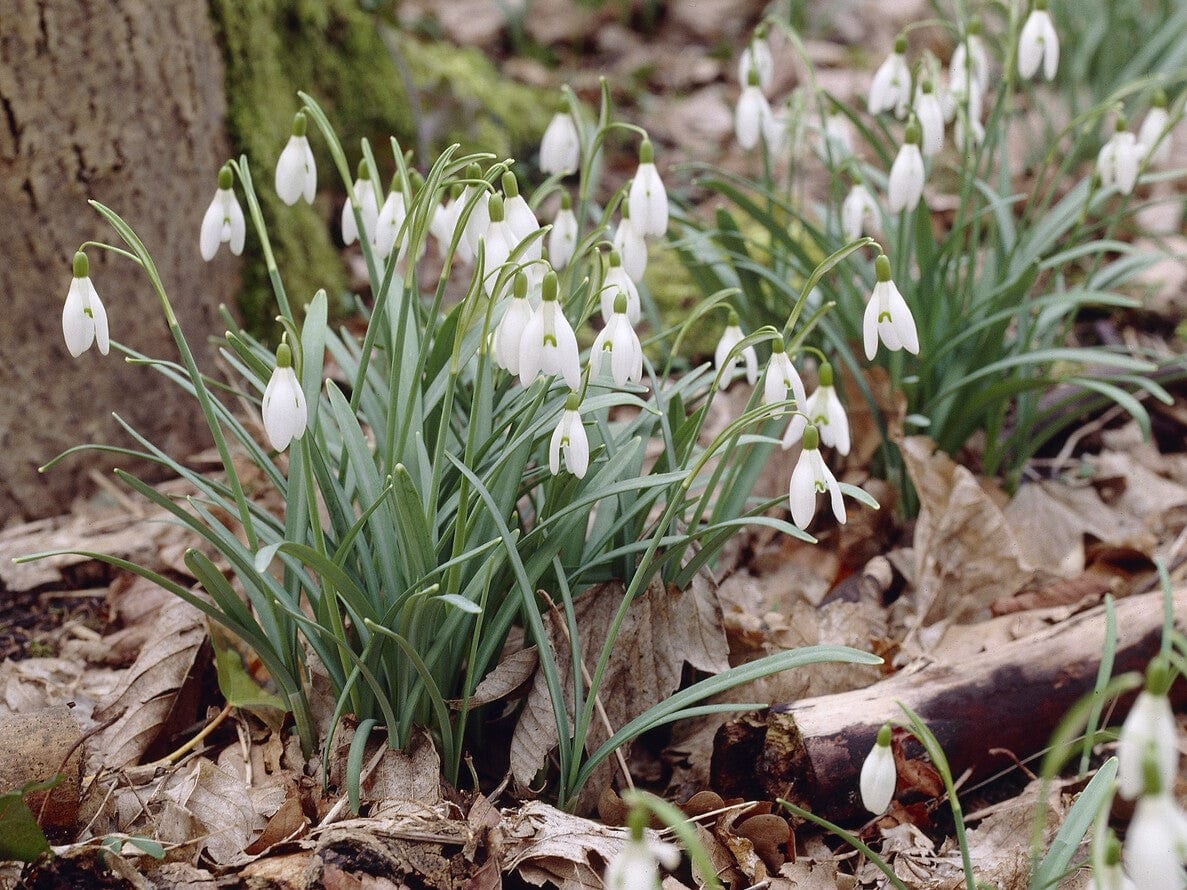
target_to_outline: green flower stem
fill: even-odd
[[[957,793],[949,764],[938,740],[930,729],[910,707],[899,701],[899,706],[908,717],[912,733],[922,745],[942,779],[951,811],[953,815],[956,840],[961,853],[966,886],[966,890],[977,890],[965,828],[962,807]]]
[[[273,250],[263,218],[262,209],[255,191],[246,154],[237,159],[229,162],[238,177],[243,188],[249,214],[263,250],[266,266],[281,315],[292,323],[294,319],[279,272]]]
[[[159,299],[170,332],[177,346],[214,441],[237,504],[240,520],[248,540],[249,549],[256,550],[259,545],[248,504],[212,404],[212,400],[176,317],[155,264],[141,240],[127,223],[111,209],[92,199],[89,204],[105,217],[137,257]]]
[[[783,798],[777,798],[777,803],[794,815],[818,826],[833,834],[861,853],[882,872],[897,890],[907,890],[906,886],[886,861],[855,835],[827,820]]]

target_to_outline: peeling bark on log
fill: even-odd
[[[772,706],[771,710],[723,725],[716,736],[711,768],[711,786],[726,798],[771,799],[782,796],[833,821],[850,822],[865,816],[858,797],[859,770],[883,722],[902,722],[901,701],[917,712],[939,739],[956,777],[971,769],[973,781],[1009,767],[1013,760],[995,749],[1009,751],[1021,761],[1042,749],[1069,708],[1095,685],[1105,633],[1104,608],[1099,606],[1040,633],[980,655],[961,665],[933,665],[912,673],[900,673],[865,689]],[[1114,672],[1141,671],[1159,648],[1163,597],[1156,593],[1127,598],[1116,605],[1118,636]],[[1187,624],[1187,589],[1175,593],[1176,624]],[[923,751],[912,739],[903,752],[911,761],[925,758]],[[1178,683],[1172,693],[1177,703],[1187,699],[1187,684]],[[1111,717],[1118,723],[1127,709],[1132,696]]]
[[[230,151],[224,128],[223,66],[205,4],[173,0],[123,0],[99,3],[74,0],[0,0],[0,242],[5,246],[0,281],[6,312],[0,335],[0,388],[8,395],[0,404],[0,521],[54,515],[68,509],[75,495],[90,487],[87,470],[116,463],[112,456],[74,459],[44,475],[35,469],[66,448],[84,442],[129,442],[110,415],[115,410],[169,452],[182,457],[205,446],[204,425],[195,403],[153,370],[127,366],[116,353],[102,358],[94,349],[75,360],[65,350],[59,319],[71,278],[71,258],[78,245],[89,238],[119,244],[119,238],[86,201],[91,197],[113,208],[136,229],[152,253],[202,370],[212,371],[207,337],[224,329],[216,316],[219,302],[232,303],[239,263],[224,249],[212,264],[202,263],[197,244],[200,222],[216,186],[217,170]],[[150,355],[176,360],[176,350],[148,280],[135,264],[100,250],[89,249],[92,277],[110,319],[112,337]]]

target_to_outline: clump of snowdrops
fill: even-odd
[[[70,353],[80,356],[94,341],[164,375],[199,403],[222,461],[221,473],[197,473],[122,421],[133,446],[80,446],[134,456],[164,466],[193,486],[187,497],[165,495],[125,470],[116,475],[202,539],[184,558],[201,591],[117,557],[88,554],[158,583],[201,610],[258,653],[308,753],[322,743],[310,694],[314,673],[324,674],[336,700],[326,736],[346,713],[359,721],[347,772],[356,789],[365,739],[382,728],[391,746],[406,746],[416,726],[431,728],[450,780],[455,782],[472,732],[470,696],[498,661],[513,627],[535,646],[554,707],[559,742],[549,778],[561,806],[574,799],[596,764],[639,733],[685,715],[723,709],[698,702],[758,676],[821,660],[877,662],[873,656],[842,647],[811,647],[770,656],[688,687],[617,730],[598,750],[586,750],[594,708],[617,632],[633,599],[653,585],[688,586],[738,530],[755,523],[807,539],[802,529],[767,513],[785,499],[753,499],[753,483],[777,441],[762,433],[768,421],[794,408],[787,384],[710,436],[704,423],[727,374],[702,366],[676,377],[651,365],[637,330],[642,310],[634,279],[668,226],[667,196],[645,131],[611,120],[607,89],[594,122],[571,93],[545,134],[539,164],[551,177],[528,197],[508,161],[449,147],[419,171],[393,139],[393,178],[381,182],[375,152],[363,141],[355,175],[329,120],[308,95],[276,164],[274,189],[286,204],[314,200],[319,179],[308,139],[324,138],[348,196],[341,218],[344,241],[359,240],[374,301],[357,307],[368,323],[362,338],[329,325],[327,294],[290,296],[272,253],[249,158],[229,161],[195,240],[207,260],[222,247],[244,251],[249,220],[274,288],[282,335],[275,353],[237,325],[228,312],[220,354],[230,373],[222,380],[198,368],[148,248],[115,211],[92,201],[127,247],[88,242],[78,253],[62,323]],[[149,358],[111,339],[105,309],[89,277],[86,250],[111,250],[142,266],[178,348],[180,361]],[[587,652],[572,605],[591,585],[615,579],[625,591],[604,647]],[[640,163],[632,181],[599,204],[598,160],[607,137],[638,142]],[[830,490],[838,512],[842,488],[817,458],[791,498],[798,523],[808,524],[818,491]],[[571,639],[570,651],[553,651],[545,626],[552,607]],[[651,330],[648,340],[674,353],[695,316],[674,330]],[[251,465],[254,490],[272,489],[283,507],[275,513],[248,492],[239,467]],[[579,353],[576,331],[590,322],[601,329],[588,353]],[[573,659],[574,690],[561,689],[559,659]],[[726,349],[726,365],[758,341],[753,334]],[[872,504],[864,492],[845,486],[848,495]],[[587,685],[579,663],[593,666]],[[817,433],[804,422],[806,444]],[[327,359],[339,370],[326,380]]]
[[[1157,183],[1182,176],[1164,167],[1184,103],[1168,73],[1138,74],[1064,123],[1058,118],[1071,103],[1044,82],[1057,77],[1063,47],[1045,0],[1006,5],[956,3],[954,17],[908,25],[871,79],[868,95],[856,107],[818,87],[799,36],[775,18],[764,22],[740,57],[736,137],[761,172],[755,177],[705,169],[699,181],[726,199],[712,226],[686,216],[676,244],[695,282],[706,295],[738,287],[734,306],[745,330],[793,321],[804,308],[803,288],[822,258],[865,236],[879,242],[820,280],[806,308],[832,309],[819,317],[819,357],[849,370],[845,402],[865,401],[883,434],[879,462],[890,478],[908,486],[892,438],[903,424],[891,405],[903,395],[907,431],[924,431],[951,454],[973,441],[984,471],[1016,484],[1027,461],[1053,437],[1105,403],[1117,403],[1149,431],[1143,397],[1170,398],[1152,375],[1159,362],[1132,348],[1074,342],[1076,320],[1140,307],[1139,274],[1162,258],[1122,239],[1140,209],[1160,198],[1144,197]],[[807,83],[774,107],[768,97],[773,63],[769,32],[780,27],[809,73]],[[946,64],[921,46],[926,35],[931,46],[945,39],[952,52]],[[812,193],[801,173],[817,170],[825,193]],[[871,377],[862,358],[884,367],[886,378]],[[816,361],[806,345],[792,359]],[[822,438],[844,456],[848,440],[831,441]],[[794,421],[784,444],[800,438]],[[821,382],[840,376],[830,367]],[[992,30],[974,13],[981,7]]]

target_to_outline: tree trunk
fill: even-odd
[[[224,126],[223,65],[204,3],[181,0],[0,0],[0,228],[6,259],[0,266],[0,291],[7,307],[0,337],[0,522],[59,513],[89,488],[86,475],[97,459],[73,459],[41,476],[36,467],[68,447],[85,442],[129,444],[110,414],[114,411],[171,454],[184,457],[207,441],[196,403],[154,371],[127,366],[115,351],[103,358],[94,349],[74,360],[66,350],[59,323],[71,277],[71,256],[82,242],[93,239],[119,244],[118,237],[85,201],[95,198],[126,218],[152,253],[181,324],[203,370],[212,371],[208,335],[223,330],[216,317],[219,302],[232,302],[240,267],[224,248],[211,264],[203,263],[196,244],[203,214],[214,193],[218,168],[230,153]],[[176,360],[177,354],[156,298],[141,270],[132,261],[89,247],[92,280],[108,311],[112,338],[148,355]],[[139,469],[124,458],[103,457],[99,465]]]

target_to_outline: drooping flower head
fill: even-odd
[[[897,773],[891,745],[891,726],[885,723],[879,730],[875,745],[863,763],[860,778],[860,789],[863,806],[874,815],[880,815],[886,811],[894,794],[897,781]]]
[[[294,117],[290,138],[282,152],[276,167],[275,186],[278,197],[287,205],[293,205],[302,198],[308,203],[313,203],[316,191],[316,166],[313,154],[306,135],[307,122],[304,111],[298,111]]]
[[[1187,816],[1175,801],[1171,787],[1163,784],[1159,767],[1151,753],[1143,760],[1143,789],[1135,807],[1128,829],[1122,853],[1123,869],[1138,888],[1154,888],[1176,890],[1187,887],[1187,877],[1182,866],[1187,860]]]
[[[513,296],[494,331],[492,352],[495,362],[511,374],[518,375],[520,362],[520,352],[523,333],[532,317],[533,311],[530,303],[527,298],[528,284],[526,273],[521,271],[516,274],[513,284]]]
[[[774,343],[764,382],[763,403],[769,404],[786,400],[789,393],[795,401],[797,409],[802,409],[806,402],[806,393],[801,377],[787,354],[783,340],[779,338]]]
[[[800,440],[808,423],[816,425],[820,440],[825,444],[835,448],[840,455],[847,455],[851,447],[850,430],[846,414],[833,385],[833,370],[831,364],[825,362],[820,365],[818,373],[818,387],[808,398],[802,410],[807,419],[800,414],[794,415],[782,440],[782,448],[787,449]]]
[[[407,215],[407,205],[403,191],[403,183],[398,170],[391,179],[388,195],[378,213],[375,228],[374,243],[379,257],[386,259],[394,249],[399,231]],[[406,251],[407,235],[406,233],[401,248],[401,255]]]
[[[840,488],[834,476],[825,464],[819,450],[819,434],[814,424],[808,424],[803,431],[803,449],[792,474],[789,487],[789,505],[794,523],[801,529],[807,529],[815,515],[817,494],[828,493],[835,519],[842,524],[847,520]]]
[[[1135,701],[1121,728],[1117,751],[1118,760],[1117,791],[1124,799],[1134,799],[1144,792],[1144,771],[1148,761],[1156,769],[1161,787],[1172,788],[1178,771],[1177,725],[1168,696],[1171,683],[1171,673],[1164,659],[1156,658],[1147,667],[1145,687]]]
[[[600,306],[603,319],[608,322],[612,314],[615,300],[619,293],[625,294],[627,302],[626,313],[632,325],[637,324],[641,316],[641,299],[637,287],[623,267],[621,256],[617,250],[610,250],[608,257],[608,265],[600,295]]]
[[[571,390],[578,390],[580,382],[579,352],[575,334],[558,301],[559,284],[555,271],[550,271],[543,277],[541,303],[524,329],[520,349],[520,377],[522,385],[528,386],[541,374],[562,376]]]
[[[735,132],[739,145],[746,150],[754,149],[772,130],[774,123],[772,111],[769,102],[760,87],[757,71],[752,70],[739,99],[735,112]]]
[[[647,815],[641,808],[635,807],[628,812],[629,837],[620,851],[608,863],[603,875],[604,890],[659,890],[660,884],[659,868],[661,864],[669,870],[676,868],[680,861],[679,850],[673,844],[645,839],[644,832]]]
[[[632,222],[630,217],[629,202],[625,201],[620,206],[621,218],[612,238],[612,248],[620,253],[623,268],[632,281],[638,283],[642,282],[648,259],[647,246],[643,235]]]
[[[981,36],[981,19],[974,15],[970,20],[965,38],[956,45],[951,58],[949,70],[953,93],[957,91],[956,86],[957,82],[970,82],[983,96],[990,88],[990,68],[988,54]]]
[[[744,364],[747,381],[752,385],[757,381],[758,372],[757,355],[752,345],[744,347],[739,354],[731,355],[739,343],[745,338],[740,326],[737,314],[732,308],[729,313],[727,324],[715,349],[714,363],[719,372],[719,388],[724,390],[732,381],[735,370],[740,364]]]
[[[1100,150],[1097,160],[1097,169],[1104,187],[1115,187],[1120,194],[1130,195],[1136,185],[1142,161],[1147,152],[1146,146],[1138,142],[1134,134],[1128,131],[1125,116],[1119,114],[1116,119],[1115,132]]]
[[[343,242],[348,245],[354,243],[360,237],[354,212],[354,208],[358,207],[364,227],[363,236],[370,242],[374,242],[379,210],[377,198],[368,165],[365,159],[360,159],[357,170],[357,177],[353,185],[352,194],[344,204],[341,217],[341,227]]]
[[[588,469],[590,452],[588,438],[581,420],[579,410],[581,397],[575,392],[571,392],[567,398],[565,407],[560,420],[551,437],[549,448],[549,463],[550,471],[553,476],[559,475],[562,458],[566,470],[579,479],[584,477]]]
[[[577,171],[580,161],[580,137],[575,120],[565,107],[555,113],[545,131],[541,142],[539,164],[541,171],[547,174],[567,175]]]
[[[636,228],[644,235],[661,236],[666,234],[668,223],[668,200],[665,188],[654,163],[654,150],[650,139],[644,139],[639,148],[639,165],[631,185],[628,198],[630,215]]]
[[[1147,148],[1147,161],[1151,166],[1164,165],[1169,159],[1172,143],[1169,127],[1170,119],[1168,109],[1168,100],[1165,91],[1160,88],[1154,94],[1151,107],[1144,118],[1136,140]]]
[[[772,52],[767,38],[768,26],[765,20],[757,26],[747,46],[740,55],[738,65],[738,82],[743,85],[748,85],[752,71],[757,77],[757,84],[764,93],[770,89],[773,79],[774,68]]]
[[[608,357],[611,376],[616,386],[623,387],[628,382],[641,383],[643,367],[643,354],[641,344],[629,318],[627,294],[619,291],[614,300],[613,310],[606,325],[596,337],[590,351],[589,364],[591,381],[599,380],[603,367],[603,361]]]
[[[485,275],[483,285],[489,295],[496,296],[493,291],[501,268],[509,259],[517,245],[518,241],[505,214],[505,206],[501,195],[495,194],[489,197],[487,205],[490,222],[479,240],[484,246]]]
[[[553,267],[558,270],[563,269],[571,260],[575,252],[578,233],[578,223],[572,208],[572,201],[568,192],[562,190],[559,208],[548,235],[548,256]]]
[[[90,348],[92,342],[97,344],[100,354],[107,355],[109,350],[108,318],[105,309],[89,277],[89,262],[85,254],[79,250],[73,257],[73,277],[63,309],[62,325],[65,342],[72,356],[77,357]]]
[[[912,354],[919,354],[919,342],[915,323],[909,308],[891,277],[890,261],[883,253],[875,259],[876,282],[866,308],[863,320],[863,342],[867,359],[872,361],[876,353],[879,339],[892,351],[904,349]]]
[[[896,38],[893,51],[877,70],[871,83],[868,99],[868,111],[873,115],[885,111],[892,111],[900,119],[905,116],[910,100],[910,92],[911,78],[905,55],[907,47],[906,35],[899,34]]]
[[[912,120],[905,129],[904,141],[890,171],[888,182],[888,205],[891,212],[914,211],[922,197],[925,175],[923,159],[919,145],[921,136],[920,127],[916,121]]]
[[[848,241],[854,241],[861,238],[863,234],[877,235],[881,231],[879,206],[873,196],[865,185],[859,172],[853,175],[853,184],[842,204],[841,213],[842,232]]]
[[[1059,39],[1047,7],[1047,0],[1034,0],[1034,6],[1021,30],[1018,49],[1018,73],[1025,79],[1032,79],[1042,67],[1044,79],[1053,80],[1057,72],[1060,52]]]
[[[293,367],[291,349],[283,339],[276,352],[276,366],[266,388],[262,402],[262,420],[268,440],[275,450],[280,451],[287,449],[291,442],[302,437],[307,426],[307,409],[305,397]]]
[[[913,109],[921,130],[921,151],[924,157],[931,157],[939,153],[943,147],[944,129],[944,114],[942,106],[931,81],[926,79],[920,86],[916,94]]]
[[[205,213],[201,224],[199,244],[201,254],[204,260],[211,261],[222,243],[228,243],[230,251],[237,256],[241,254],[244,247],[246,230],[245,220],[242,210],[232,189],[233,181],[233,171],[228,163],[220,169],[216,193]]]
[[[501,179],[504,196],[504,209],[505,217],[516,239],[517,245],[539,230],[539,222],[525,199],[520,192],[517,179],[513,171],[505,171]],[[540,239],[535,239],[525,250],[521,257],[525,260],[535,260],[541,258],[542,244]]]

